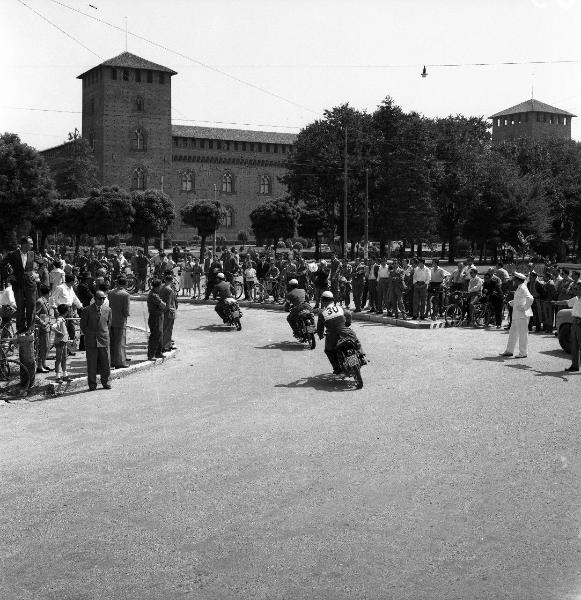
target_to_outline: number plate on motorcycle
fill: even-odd
[[[239,311],[233,311],[231,314],[232,318],[238,318],[240,315]]]
[[[345,367],[349,368],[357,366],[359,366],[359,360],[357,356],[353,355],[350,355],[345,358],[344,363]]]
[[[315,333],[316,331],[316,327],[313,325],[307,325],[307,331],[310,335],[310,333]]]

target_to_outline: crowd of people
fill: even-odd
[[[329,260],[308,261],[298,252],[276,254],[273,249],[259,253],[252,247],[245,253],[224,246],[216,253],[208,250],[202,260],[179,247],[146,255],[140,248],[128,259],[119,247],[112,255],[90,249],[73,256],[50,249],[38,254],[34,251],[32,238],[24,237],[17,250],[0,257],[0,308],[3,327],[15,316],[17,333],[24,333],[36,328],[39,347],[36,367],[39,372],[47,372],[48,338],[53,331],[56,354],[55,369],[57,381],[70,379],[67,370],[67,357],[75,354],[76,326],[80,327],[79,350],[86,351],[89,387],[94,390],[98,373],[105,388],[110,387],[110,368],[126,368],[131,358],[126,356],[126,325],[130,312],[130,295],[127,289],[126,271],[130,272],[134,282],[132,292],[148,292],[147,299],[149,331],[148,359],[155,360],[176,346],[171,337],[178,307],[177,276],[182,296],[200,296],[205,279],[205,300],[235,277],[243,279],[245,298],[251,299],[253,289],[259,281],[278,300],[284,298],[292,280],[294,289],[304,290],[305,302],[314,301],[314,309],[322,308],[331,296],[334,305],[404,319],[436,319],[442,315],[449,291],[464,291],[469,299],[469,309],[484,297],[492,305],[496,328],[502,327],[503,304],[509,303],[509,319],[506,330],[512,327],[515,304],[521,307],[523,284],[532,301],[525,309],[527,331],[553,332],[556,312],[575,298],[580,286],[578,272],[548,264],[539,275],[532,264],[525,268],[526,273],[511,273],[501,262],[480,274],[471,257],[447,271],[436,258],[428,265],[422,257],[341,260],[333,253]],[[518,337],[513,327],[506,354],[512,354]],[[519,355],[526,355],[526,348],[521,346]],[[519,320],[519,333],[524,324]]]

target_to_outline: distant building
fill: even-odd
[[[82,134],[93,147],[102,185],[118,185],[129,190],[153,188],[162,189],[172,198],[178,215],[171,233],[173,240],[190,240],[196,233],[194,229],[183,226],[179,218],[179,209],[190,200],[217,199],[224,207],[224,218],[218,234],[232,241],[240,230],[252,235],[249,213],[262,202],[286,195],[286,189],[277,179],[286,173],[286,159],[296,138],[294,134],[233,129],[171,125],[171,79],[177,72],[127,52],[125,52],[77,76],[82,80]],[[65,151],[66,144],[42,152],[48,161]]]
[[[493,142],[499,142],[521,138],[540,139],[548,138],[571,139],[571,120],[575,115],[565,110],[554,107],[534,99],[530,99],[522,103],[494,114],[489,117],[492,121],[492,136]]]

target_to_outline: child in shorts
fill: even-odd
[[[56,377],[55,381],[59,383],[63,381],[71,381],[67,371],[67,350],[69,337],[66,325],[65,316],[69,312],[69,307],[65,304],[60,304],[57,308],[58,315],[54,326],[53,327],[55,334],[55,349],[56,353],[55,362],[55,373]],[[62,378],[60,373],[62,371]]]

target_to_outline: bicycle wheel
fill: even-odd
[[[14,397],[22,394],[26,394],[31,384],[31,377],[29,372],[24,364],[15,359],[0,359],[0,398]]]
[[[240,281],[234,280],[231,284],[231,289],[234,296],[237,300],[241,298],[244,293],[244,287],[242,283]]]
[[[263,284],[256,282],[252,291],[251,292],[251,301],[258,303],[263,303],[267,296]]]
[[[15,333],[13,323],[9,322],[2,327],[0,331],[0,357],[11,357],[14,353],[14,341]]]
[[[460,306],[456,304],[452,304],[447,307],[445,314],[445,321],[447,326],[455,327],[459,326],[462,320],[462,310]]]
[[[283,304],[286,300],[286,296],[287,292],[285,283],[281,283],[278,285],[276,302],[279,304]]]
[[[471,324],[477,328],[482,328],[486,326],[488,319],[488,315],[487,306],[483,304],[478,304],[473,307]]]

